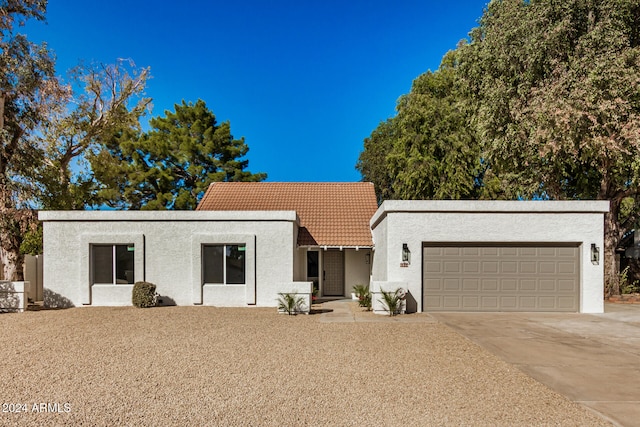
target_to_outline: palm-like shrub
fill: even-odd
[[[302,308],[304,304],[304,298],[290,293],[280,293],[278,300],[278,310],[285,313],[289,315],[297,315],[298,313],[303,311]]]
[[[399,288],[394,291],[387,291],[381,290],[382,298],[379,302],[383,303],[384,309],[389,313],[390,317],[400,313],[402,307],[402,303],[405,298],[405,291],[401,288]]]
[[[369,286],[360,284],[356,284],[353,288],[355,294],[358,299],[359,305],[361,307],[365,307],[370,310],[371,306],[371,294],[369,290]]]

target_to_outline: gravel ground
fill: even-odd
[[[349,323],[321,323],[321,315],[279,316],[274,309],[251,308],[229,309],[210,307],[167,307],[147,309],[97,307],[0,315],[0,359],[4,365],[0,372],[0,401],[3,411],[27,408],[26,412],[0,413],[0,425],[284,425],[394,426],[465,425],[509,426],[520,425],[610,425],[590,412],[559,395],[444,326],[434,322],[404,322],[384,321]]]

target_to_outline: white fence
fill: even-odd
[[[0,268],[0,311],[10,311],[23,310],[29,302],[43,301],[43,255],[32,256],[26,254],[23,268],[24,278],[24,282],[13,282],[4,280],[2,268]]]

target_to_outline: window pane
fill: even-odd
[[[128,245],[116,245],[116,284],[134,284],[134,247],[133,243]]]
[[[307,278],[315,278],[319,277],[318,273],[318,269],[319,261],[318,263],[319,252],[314,251],[307,252]]]
[[[101,284],[113,284],[113,245],[92,245],[92,269],[93,273],[92,284],[98,283]]]
[[[213,283],[220,284],[224,283],[223,262],[224,245],[203,245],[202,250],[203,278],[203,283]]]
[[[245,284],[245,252],[246,248],[245,245],[226,245],[226,275],[227,273],[226,282],[228,284]]]

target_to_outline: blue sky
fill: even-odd
[[[486,1],[459,0],[455,2],[330,0],[219,1],[189,0],[179,5],[176,1],[118,0],[49,0],[46,24],[34,22],[23,29],[33,41],[45,41],[56,54],[58,74],[63,75],[80,61],[112,63],[118,58],[130,58],[140,67],[150,67],[152,78],[147,85],[147,95],[153,98],[153,116],[159,116],[182,101],[204,100],[220,121],[230,121],[233,137],[244,136],[249,148],[249,171],[268,173],[268,181],[356,181],[361,179],[355,165],[365,139],[380,122],[394,115],[396,100],[409,91],[413,79],[427,70],[435,70],[444,54],[451,49],[477,25]]]

